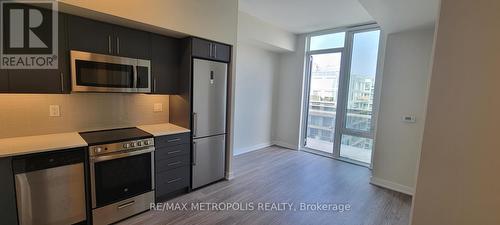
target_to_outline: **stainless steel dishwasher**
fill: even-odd
[[[13,168],[15,176],[15,182],[19,224],[22,225],[62,225],[85,224],[87,219],[86,212],[85,178],[84,165],[85,154],[83,149],[72,149],[47,153],[43,153],[17,157],[13,159]]]

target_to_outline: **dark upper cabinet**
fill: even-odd
[[[151,38],[150,33],[133,29],[123,27],[119,26],[114,27],[115,46],[114,50],[115,50],[114,54],[125,57],[133,58],[146,59],[151,59]]]
[[[109,55],[115,55],[132,58],[149,59],[151,58],[151,46],[150,33],[97,21],[76,16],[69,16],[68,23],[68,29],[69,49]]]
[[[173,38],[153,34],[151,38],[152,48],[151,60],[152,76],[152,94],[178,94],[178,83],[180,74],[181,52],[181,40]]]
[[[96,21],[76,16],[68,16],[68,36],[69,50],[76,50],[104,54],[113,54],[113,46],[115,46],[115,39],[113,33],[113,26],[109,24]]]
[[[8,157],[9,158],[0,158],[0,176],[2,179],[2,185],[0,185],[0,212],[1,224],[18,224],[17,215],[14,177],[12,165],[12,158]]]
[[[3,93],[8,92],[8,71],[6,70],[0,69],[0,93]]]
[[[228,45],[223,44],[202,39],[196,38],[192,38],[192,56],[207,59],[218,60],[216,61],[230,62],[231,51],[231,47]]]
[[[59,25],[58,26],[58,69],[18,69],[8,70],[8,93],[69,93],[70,91],[69,55],[67,41],[67,28],[66,24],[67,20],[67,15],[59,13],[58,18]],[[0,84],[0,90],[4,86]],[[3,71],[1,77],[4,74]],[[0,78],[1,80],[6,78]]]

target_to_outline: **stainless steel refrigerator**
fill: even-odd
[[[193,151],[192,188],[197,188],[224,178],[225,169],[226,115],[227,83],[228,65],[224,63],[198,59],[193,59]]]

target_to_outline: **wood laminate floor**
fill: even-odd
[[[408,225],[411,197],[406,195],[374,186],[369,184],[370,171],[366,168],[307,153],[289,150],[278,147],[270,147],[261,150],[237,156],[234,161],[234,170],[235,178],[230,181],[223,181],[168,201],[169,204],[182,203],[187,203],[188,210],[180,210],[150,211],[124,221],[119,225],[130,225],[149,224],[156,225],[179,224],[253,224],[257,225],[272,224],[292,224],[297,225],[306,224],[361,225]],[[239,203],[249,209],[250,204],[254,205],[254,210],[191,210],[191,203]],[[330,203],[331,211],[300,210],[300,203]],[[276,211],[271,203],[293,203],[294,210],[283,206],[284,211]],[[335,211],[335,204],[350,204],[351,210],[342,212]],[[264,203],[269,203],[270,211],[264,210]],[[216,207],[221,207],[226,204],[220,204]],[[259,202],[262,207],[258,210]]]

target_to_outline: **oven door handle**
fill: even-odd
[[[151,153],[155,151],[155,148],[149,148],[141,150],[138,151],[128,152],[116,154],[104,155],[103,156],[91,157],[91,160],[93,163],[106,161],[133,156],[149,153]]]

